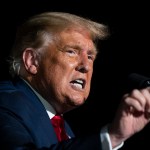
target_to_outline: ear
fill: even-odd
[[[36,53],[34,49],[30,48],[29,48],[25,49],[25,51],[23,53],[23,60],[25,68],[28,72],[32,74],[36,74],[37,73],[38,63],[38,58]]]

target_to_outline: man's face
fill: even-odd
[[[39,79],[39,83],[42,88],[42,92],[41,94],[46,97],[43,98],[47,99],[54,107],[56,107],[59,105],[60,108],[55,108],[57,109],[72,109],[84,103],[84,102],[87,98],[89,94],[91,82],[91,79],[93,71],[93,65],[96,55],[96,50],[94,45],[88,34],[84,32],[80,32],[73,30],[69,30],[69,32],[67,31],[63,31],[59,36],[59,43],[50,44],[50,45],[46,51],[39,70],[40,74]]]

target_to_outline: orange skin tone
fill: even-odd
[[[27,79],[34,88],[54,107],[57,113],[63,113],[79,106],[84,103],[88,96],[90,91],[92,72],[93,74],[93,64],[96,57],[97,52],[95,46],[88,33],[84,32],[80,32],[76,30],[65,30],[59,34],[59,43],[54,42],[50,43],[42,55],[42,58],[38,66],[35,65],[36,59],[32,53],[32,50],[26,49],[24,53],[24,60],[29,59],[29,52],[33,60],[25,61],[26,67],[26,69],[30,73]],[[29,64],[26,63],[26,62],[30,62]],[[35,67],[31,67],[32,65]]]

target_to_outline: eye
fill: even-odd
[[[72,54],[76,52],[73,50],[66,50],[66,52]]]
[[[69,50],[66,50],[66,54],[67,53],[71,56],[73,56],[77,54],[75,50],[71,49],[67,49]]]
[[[90,55],[88,55],[88,59],[94,60],[92,59],[94,58]]]
[[[95,60],[95,56],[93,55],[88,55],[88,59],[94,61]]]

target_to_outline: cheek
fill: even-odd
[[[52,82],[55,82],[56,85],[57,83],[58,87],[60,83],[61,84],[66,76],[68,72],[67,69],[68,71],[68,67],[67,66],[62,64],[63,63],[59,64],[59,62],[56,66],[56,63],[54,66],[54,64],[49,66],[46,72],[46,75],[48,79]]]
[[[90,71],[89,71],[87,76],[88,80],[88,81],[92,81],[91,80],[93,73],[93,67],[90,67]]]
[[[67,57],[68,58],[64,57],[63,56],[63,60],[62,58],[58,60],[54,65],[53,63],[53,67],[52,71],[55,70],[55,74],[58,74],[60,81],[63,77],[67,76],[66,77],[70,75],[68,74],[72,74],[73,70],[74,71],[77,64],[77,61],[75,59],[71,59]]]
[[[87,87],[89,91],[91,86],[91,81],[93,72],[92,70],[88,73],[87,80]]]

